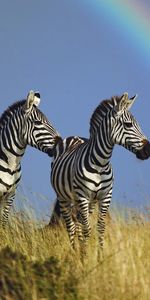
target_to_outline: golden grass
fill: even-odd
[[[150,241],[150,223],[139,219],[126,221],[119,217],[114,221],[110,221],[107,227],[103,252],[99,248],[97,237],[95,216],[92,220],[93,229],[91,237],[87,245],[86,254],[81,251],[77,240],[75,250],[72,249],[69,243],[67,233],[62,223],[59,227],[42,229],[32,220],[26,220],[20,216],[14,216],[10,224],[6,230],[0,229],[0,300],[15,300],[19,299],[34,300],[58,299],[101,300],[105,299],[118,300],[131,299],[146,300],[150,299],[150,261],[149,257]]]

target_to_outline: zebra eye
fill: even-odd
[[[133,127],[132,123],[130,122],[124,122],[124,124],[126,128],[130,128]]]
[[[35,125],[41,125],[41,121],[37,120],[34,121]]]

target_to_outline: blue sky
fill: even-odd
[[[90,116],[100,101],[113,95],[119,95],[126,91],[132,96],[137,93],[138,97],[131,111],[139,122],[144,133],[150,138],[150,122],[149,113],[150,109],[149,84],[150,73],[148,57],[146,57],[146,51],[138,51],[138,44],[133,39],[128,37],[128,32],[112,17],[108,19],[109,14],[103,12],[102,7],[92,9],[92,1],[66,0],[28,0],[24,1],[16,0],[10,1],[6,0],[0,3],[0,80],[1,84],[0,107],[0,113],[16,100],[23,99],[31,88],[40,91],[42,97],[40,108],[47,116],[63,137],[71,135],[77,135],[88,137]],[[115,177],[113,197],[113,203],[119,202],[120,204],[138,207],[150,203],[150,192],[149,179],[150,161],[139,162],[133,154],[116,145],[113,154],[112,161]],[[22,180],[16,202],[20,201],[23,207],[25,200],[19,200],[20,192],[29,198],[35,211],[41,211],[43,216],[49,215],[50,208],[53,202],[55,195],[50,185],[50,159],[44,154],[34,149],[28,147],[22,162]],[[149,3],[143,0],[143,6],[149,8]]]

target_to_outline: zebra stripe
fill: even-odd
[[[46,153],[50,156],[54,155],[53,154],[54,148],[56,144],[60,138],[58,133],[51,124],[46,117],[38,108],[40,101],[40,94],[30,91],[28,95],[26,100],[19,101],[10,106],[2,115],[0,119],[0,219],[4,227],[7,220],[10,208],[12,204],[13,200],[15,196],[16,188],[21,178],[21,159],[25,152],[26,146],[29,145],[38,149]]]
[[[75,232],[78,231],[78,223],[81,223],[84,240],[86,240],[90,233],[89,212],[94,205],[97,200],[99,208],[98,225],[99,241],[101,246],[103,246],[103,242],[105,229],[105,219],[112,196],[113,180],[113,173],[110,161],[114,145],[117,144],[121,145],[136,155],[140,159],[147,159],[150,155],[150,144],[141,130],[137,122],[129,111],[129,109],[137,96],[129,99],[127,92],[120,97],[117,96],[113,97],[109,100],[104,100],[95,110],[90,121],[90,135],[89,139],[79,143],[74,147],[69,147],[59,155],[60,143],[56,146],[56,154],[52,163],[51,180],[53,186],[60,204],[60,209],[65,221],[71,244],[74,244],[74,240]],[[77,224],[72,216],[71,209],[72,204],[77,205],[78,216]]]

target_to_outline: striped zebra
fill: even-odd
[[[59,144],[58,145],[55,149],[54,160],[56,160],[59,156],[64,154],[67,150],[73,147],[78,147],[80,143],[81,144],[88,140],[89,139],[81,137],[75,136],[71,136],[64,139],[59,140]],[[61,217],[61,215],[59,201],[58,199],[55,199],[55,202],[52,214],[51,215],[50,220],[48,226],[54,225],[58,225]],[[74,207],[74,205],[72,205],[72,210]],[[51,165],[52,167],[53,165],[53,161]]]
[[[0,119],[0,220],[3,226],[4,226],[7,220],[10,208],[14,199],[17,186],[21,178],[21,159],[25,152],[27,144],[34,147],[46,153],[50,156],[53,156],[53,150],[55,145],[60,138],[58,132],[55,130],[46,117],[37,107],[40,102],[40,94],[32,91],[30,91],[28,95],[26,100],[19,101],[15,103],[6,110],[2,115]]]
[[[71,136],[64,139],[60,139],[59,141],[59,145],[55,148],[54,160],[56,160],[59,156],[63,154],[68,150],[69,150],[73,147],[77,147],[81,144],[88,141],[88,139],[83,137],[75,136]],[[48,226],[54,225],[58,225],[61,217],[61,214],[59,200],[57,199],[56,199],[54,207]],[[89,214],[93,214],[92,213],[95,207],[96,201],[95,202],[91,202],[89,205]],[[73,217],[75,218],[76,213],[78,213],[75,205],[73,204],[72,203],[71,208]],[[53,165],[53,161],[51,165],[52,167]],[[111,218],[109,215],[109,219]]]
[[[136,120],[129,111],[136,97],[128,98],[128,93],[124,93],[121,97],[115,96],[110,99],[102,101],[95,110],[90,121],[90,135],[89,139],[81,143],[80,141],[74,146],[68,147],[63,153],[62,148],[62,141],[56,145],[56,151],[52,165],[51,177],[51,181],[58,198],[60,206],[60,210],[65,221],[71,244],[74,244],[75,233],[78,228],[78,224],[80,224],[82,229],[82,233],[84,241],[88,238],[90,233],[89,212],[89,205],[94,206],[97,201],[99,207],[98,222],[98,233],[100,245],[103,246],[105,227],[105,219],[107,211],[109,207],[112,196],[113,178],[113,174],[112,167],[110,163],[113,148],[115,144],[121,145],[135,154],[138,159],[143,160],[149,158],[150,154],[150,144],[145,136],[142,132]],[[72,202],[76,205],[78,213],[78,220],[77,225],[72,216],[71,209]]]

